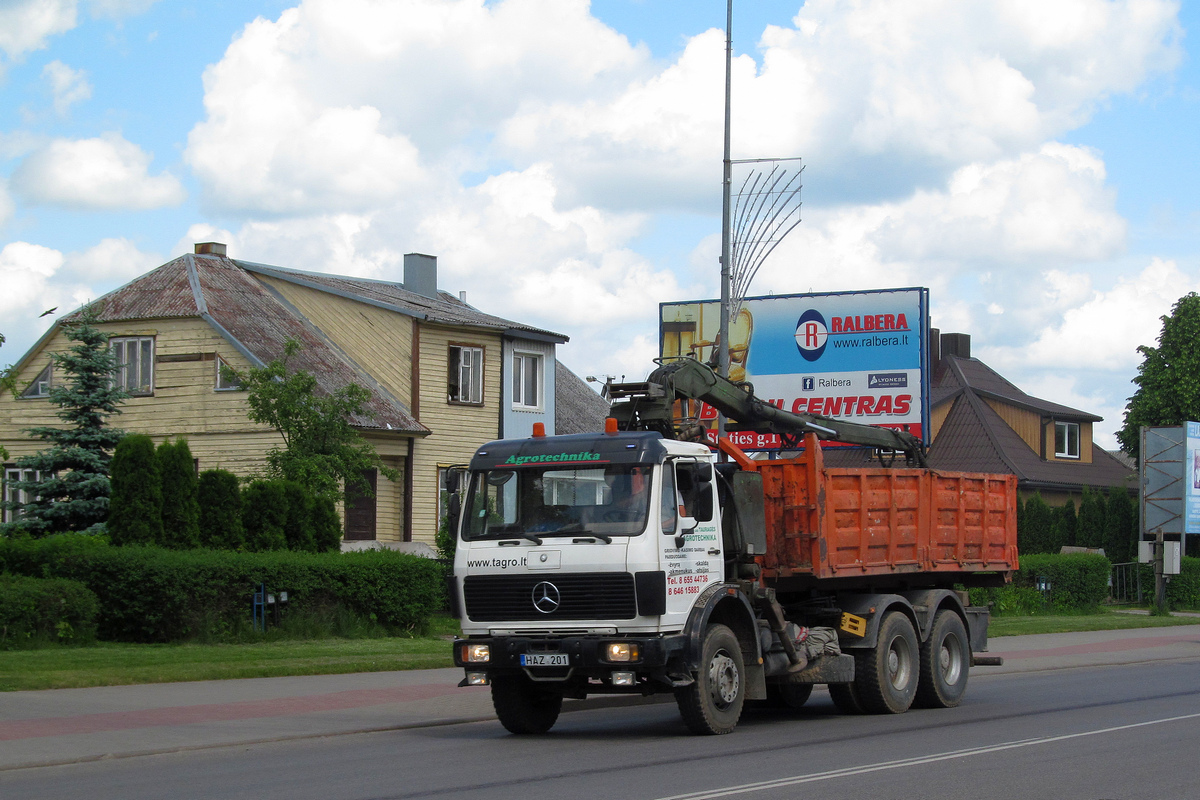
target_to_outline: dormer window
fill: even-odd
[[[43,398],[48,397],[52,378],[52,365],[47,365],[21,394],[21,398]]]
[[[1080,423],[1056,421],[1055,426],[1055,456],[1059,458],[1069,458],[1076,459],[1080,458]]]

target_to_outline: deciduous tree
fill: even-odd
[[[1175,426],[1190,420],[1200,420],[1200,296],[1193,292],[1179,298],[1169,315],[1161,317],[1163,324],[1157,347],[1139,346],[1143,361],[1134,380],[1137,387],[1126,408],[1123,428],[1116,434],[1122,450],[1140,460],[1140,427]]]

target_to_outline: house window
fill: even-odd
[[[117,385],[133,395],[149,395],[153,393],[153,384],[154,341],[153,337],[124,337],[110,339],[110,347],[116,359],[117,365],[115,372]]]
[[[236,391],[242,388],[241,384],[230,376],[227,377],[226,371],[227,363],[218,355],[215,359],[216,368],[215,391]]]
[[[1079,424],[1070,422],[1055,422],[1055,456],[1062,458],[1080,458],[1080,437]]]
[[[37,470],[7,466],[4,470],[3,500],[7,503],[16,503],[25,504],[35,499],[35,494],[29,491],[21,490],[14,486],[15,481],[42,481],[42,473]],[[3,522],[12,522],[24,515],[19,509],[11,509],[6,505],[3,512]]]
[[[451,345],[449,353],[448,388],[448,401],[454,403],[482,404],[482,376],[483,348]]]
[[[52,365],[47,365],[21,394],[21,398],[41,398],[48,397],[51,384],[52,374]]]
[[[535,410],[541,409],[542,363],[542,356],[538,354],[514,353],[513,362],[513,405],[514,409]]]

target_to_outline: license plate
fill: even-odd
[[[520,662],[522,666],[541,667],[548,667],[569,666],[569,654],[555,653],[553,654],[522,654],[520,657]]]

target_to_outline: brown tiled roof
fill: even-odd
[[[1016,474],[1021,488],[1078,491],[1082,486],[1131,488],[1135,473],[1102,448],[1093,445],[1091,463],[1044,459],[1015,432],[983,398],[989,398],[1060,419],[1075,421],[1100,421],[1101,417],[1027,395],[978,360],[946,355],[936,377],[931,396],[932,405],[953,404],[929,451],[928,458],[931,467],[946,470]]]
[[[408,408],[302,316],[276,298],[260,281],[233,261],[222,256],[189,254],[173,260],[94,302],[99,322],[198,316],[208,322],[251,362],[260,365],[282,356],[287,340],[295,340],[302,346],[289,365],[313,374],[321,391],[332,393],[354,382],[363,386],[371,393],[364,412],[350,420],[358,428],[424,435],[430,431],[413,418]],[[64,323],[77,318],[81,310],[62,318]]]
[[[586,383],[559,361],[555,363],[555,433],[559,435],[597,432],[604,430],[604,420],[609,411],[609,403],[589,387]]]

